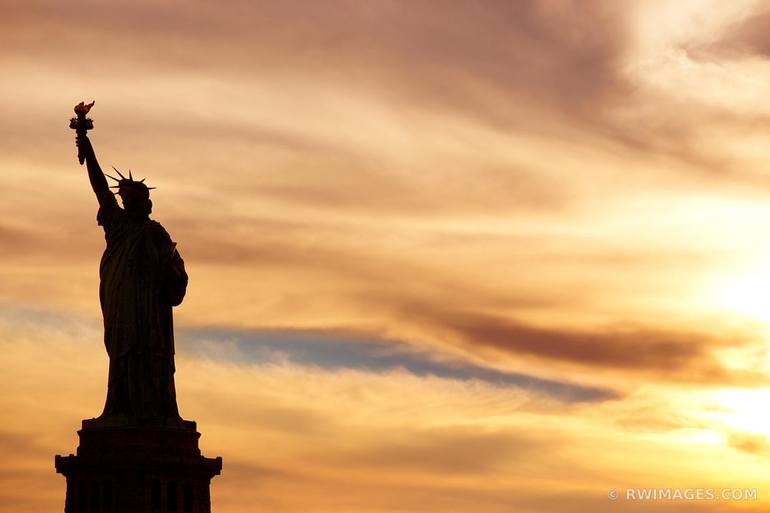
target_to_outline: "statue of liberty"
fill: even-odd
[[[149,217],[152,210],[149,188],[143,180],[134,180],[130,170],[127,177],[115,169],[117,177],[104,175],[87,134],[93,122],[85,117],[93,104],[87,105],[81,102],[75,109],[77,117],[72,119],[70,125],[77,133],[76,141],[81,165],[85,162],[90,182],[99,204],[97,223],[104,228],[106,246],[100,265],[100,301],[104,324],[104,342],[109,358],[109,371],[107,395],[103,413],[91,425],[147,425],[174,426],[182,422],[177,409],[174,381],[174,343],[172,307],[182,303],[188,281],[183,261],[169,235],[161,225]],[[121,208],[110,188],[116,189],[122,203]],[[109,186],[105,176],[115,181],[115,185]]]

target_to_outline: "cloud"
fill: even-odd
[[[744,10],[737,16],[729,18],[720,31],[714,34],[708,39],[695,42],[687,47],[688,51],[692,52],[696,58],[707,59],[728,60],[746,58],[766,58],[770,56],[770,42],[762,27],[767,23],[770,16],[770,12],[758,2],[753,6]]]
[[[664,42],[669,29],[681,38],[674,42],[685,48],[703,36],[694,30],[687,32],[691,42],[666,24],[648,27],[665,6],[618,6],[611,2],[494,2],[479,6],[471,2],[453,3],[437,11],[430,2],[414,2],[405,10],[385,1],[362,5],[340,0],[322,8],[295,2],[259,4],[232,1],[225,10],[206,2],[140,2],[121,7],[86,1],[76,11],[42,1],[15,5],[9,11],[4,34],[7,64],[18,69],[16,76],[43,75],[23,62],[50,62],[48,72],[68,91],[82,90],[85,84],[105,99],[133,105],[110,123],[128,133],[151,119],[160,131],[216,137],[224,132],[264,151],[267,143],[293,151],[352,151],[342,135],[364,138],[375,135],[369,145],[388,147],[395,138],[417,138],[425,148],[419,116],[429,115],[439,127],[466,124],[508,136],[509,145],[519,137],[537,136],[550,142],[603,148],[608,154],[622,153],[641,161],[650,159],[650,153],[682,160],[668,172],[705,175],[723,172],[749,179],[724,152],[698,144],[704,128],[721,127],[720,114],[694,100],[674,101],[666,94],[680,90],[649,91],[650,63],[665,60],[665,48],[654,55],[639,53],[658,30]],[[442,205],[389,177],[382,189],[384,198],[369,197],[402,208],[425,204]],[[270,191],[297,200],[321,202],[336,195],[312,181],[305,185],[279,183]],[[523,165],[525,181],[536,181],[532,193],[547,194],[546,207],[569,198],[569,192],[555,191],[554,181],[537,182],[538,172]],[[714,16],[705,16],[710,34],[723,28],[712,20],[738,8],[713,6]],[[523,167],[505,166],[489,178],[517,180]],[[371,164],[355,164],[375,186],[380,172]],[[66,58],[84,47],[92,48],[89,58],[72,62]],[[457,131],[457,145],[479,146]],[[356,194],[339,194],[343,204],[356,200]],[[332,159],[325,168],[346,168]],[[519,194],[519,202],[539,195]],[[16,88],[18,96],[34,90]],[[462,195],[446,198],[456,204]],[[218,151],[212,150],[209,159],[216,160]],[[726,15],[723,25],[736,19]],[[694,9],[683,3],[681,12]],[[473,204],[484,205],[484,195]],[[81,76],[73,81],[72,68]],[[408,147],[402,156],[416,151]]]
[[[466,381],[478,381],[497,386],[510,386],[524,389],[534,394],[542,394],[554,399],[568,402],[597,401],[616,398],[615,393],[609,389],[582,386],[552,380],[540,379],[533,375],[503,371],[477,365],[458,359],[450,360],[448,356],[419,350],[419,345],[378,339],[361,334],[330,331],[324,332],[305,330],[286,331],[272,330],[227,330],[195,328],[184,330],[180,337],[180,351],[198,358],[205,358],[247,365],[272,363],[285,361],[294,364],[333,371],[347,369],[388,374],[402,370],[420,377],[428,376]]]
[[[416,86],[425,78],[424,89],[435,90],[436,80],[443,84],[442,93],[464,85],[458,81],[445,82],[446,77],[464,76],[505,88],[521,88],[535,94],[549,93],[553,100],[565,98],[565,91],[577,92],[577,101],[589,99],[604,92],[603,81],[611,82],[613,59],[622,47],[624,28],[620,11],[607,2],[570,2],[558,4],[530,0],[513,5],[500,1],[481,6],[468,2],[448,5],[437,11],[430,2],[415,2],[407,10],[387,2],[371,2],[365,5],[340,0],[324,7],[298,2],[268,3],[257,6],[243,1],[230,3],[226,9],[203,1],[162,3],[142,2],[121,6],[106,6],[98,2],[85,2],[81,9],[74,10],[46,2],[29,2],[10,10],[6,38],[17,43],[34,28],[33,21],[41,22],[37,30],[52,31],[63,47],[35,46],[57,52],[85,38],[100,42],[123,57],[147,57],[152,42],[162,42],[162,56],[177,66],[187,63],[205,63],[211,68],[232,66],[248,55],[262,58],[247,69],[258,70],[260,64],[274,68],[280,63],[332,74],[350,73],[351,64],[365,67],[349,76],[349,80],[367,80],[366,73],[378,68],[402,79],[387,84],[391,87]],[[223,47],[232,48],[237,46],[240,52],[223,52]],[[553,80],[555,76],[564,76],[568,81]],[[74,26],[81,27],[78,31],[67,30]]]
[[[554,372],[548,365],[563,369],[584,369],[579,374],[584,380],[593,372],[632,373],[657,379],[706,383],[754,383],[762,378],[754,372],[727,368],[720,363],[717,351],[726,348],[752,347],[755,341],[750,331],[738,331],[731,335],[714,336],[707,333],[639,326],[595,326],[591,328],[567,328],[527,323],[508,316],[458,309],[440,310],[428,305],[408,304],[399,309],[403,325],[411,325],[425,336],[463,349],[466,354],[479,356],[486,361],[496,361],[503,367],[521,368],[522,362],[538,362],[546,376]]]
[[[26,254],[35,249],[39,249],[43,244],[39,237],[36,237],[27,230],[11,226],[5,223],[0,224],[0,249],[5,257],[16,254]]]
[[[744,452],[755,455],[765,455],[770,453],[770,445],[767,436],[754,433],[744,433],[736,432],[729,435],[728,442],[731,447]]]
[[[450,476],[454,473],[491,475],[502,470],[515,458],[525,461],[535,458],[550,459],[552,451],[559,451],[552,442],[539,439],[537,433],[486,432],[475,429],[435,429],[422,432],[410,432],[408,437],[392,436],[391,440],[384,440],[367,447],[361,452],[347,453],[343,452],[338,455],[340,465],[351,466],[368,466],[375,460],[384,470],[391,469],[405,472]]]
[[[461,336],[466,342],[489,346],[508,352],[529,354],[547,358],[562,359],[590,365],[624,368],[654,368],[666,373],[704,356],[704,348],[715,342],[711,337],[628,329],[623,329],[589,332],[574,331],[533,327],[503,318],[470,313],[450,312],[443,320],[443,325]]]

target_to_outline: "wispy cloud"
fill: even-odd
[[[352,334],[303,331],[246,331],[190,329],[183,332],[184,342],[179,351],[199,357],[250,365],[280,362],[284,361],[294,364],[321,368],[332,371],[346,369],[374,372],[390,372],[403,370],[420,377],[430,376],[467,381],[479,381],[502,386],[511,386],[525,389],[534,394],[540,393],[560,400],[573,401],[590,401],[616,398],[612,390],[588,387],[537,378],[533,376],[482,367],[459,359],[450,359],[418,350],[416,346],[398,342],[372,339]]]

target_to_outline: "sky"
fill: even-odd
[[[223,473],[212,481],[213,511],[231,513],[261,509],[283,513],[469,513],[766,511],[770,503],[770,194],[769,7],[761,1],[674,0],[362,1],[0,0],[0,375],[0,513],[62,510],[66,481],[54,472],[53,455],[74,452],[81,420],[101,413],[108,375],[98,298],[98,263],[105,244],[85,169],[78,165],[69,119],[76,102],[95,100],[91,140],[103,167],[129,170],[152,186],[153,214],[177,243],[191,279],[187,297],[175,310],[177,395],[182,416],[197,421],[204,455],[223,457]],[[749,500],[632,500],[628,489],[755,490]]]

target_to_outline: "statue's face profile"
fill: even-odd
[[[131,187],[120,187],[118,194],[121,198],[123,204],[123,208],[129,213],[136,214],[141,214],[148,215],[151,209],[149,199],[143,192]]]

